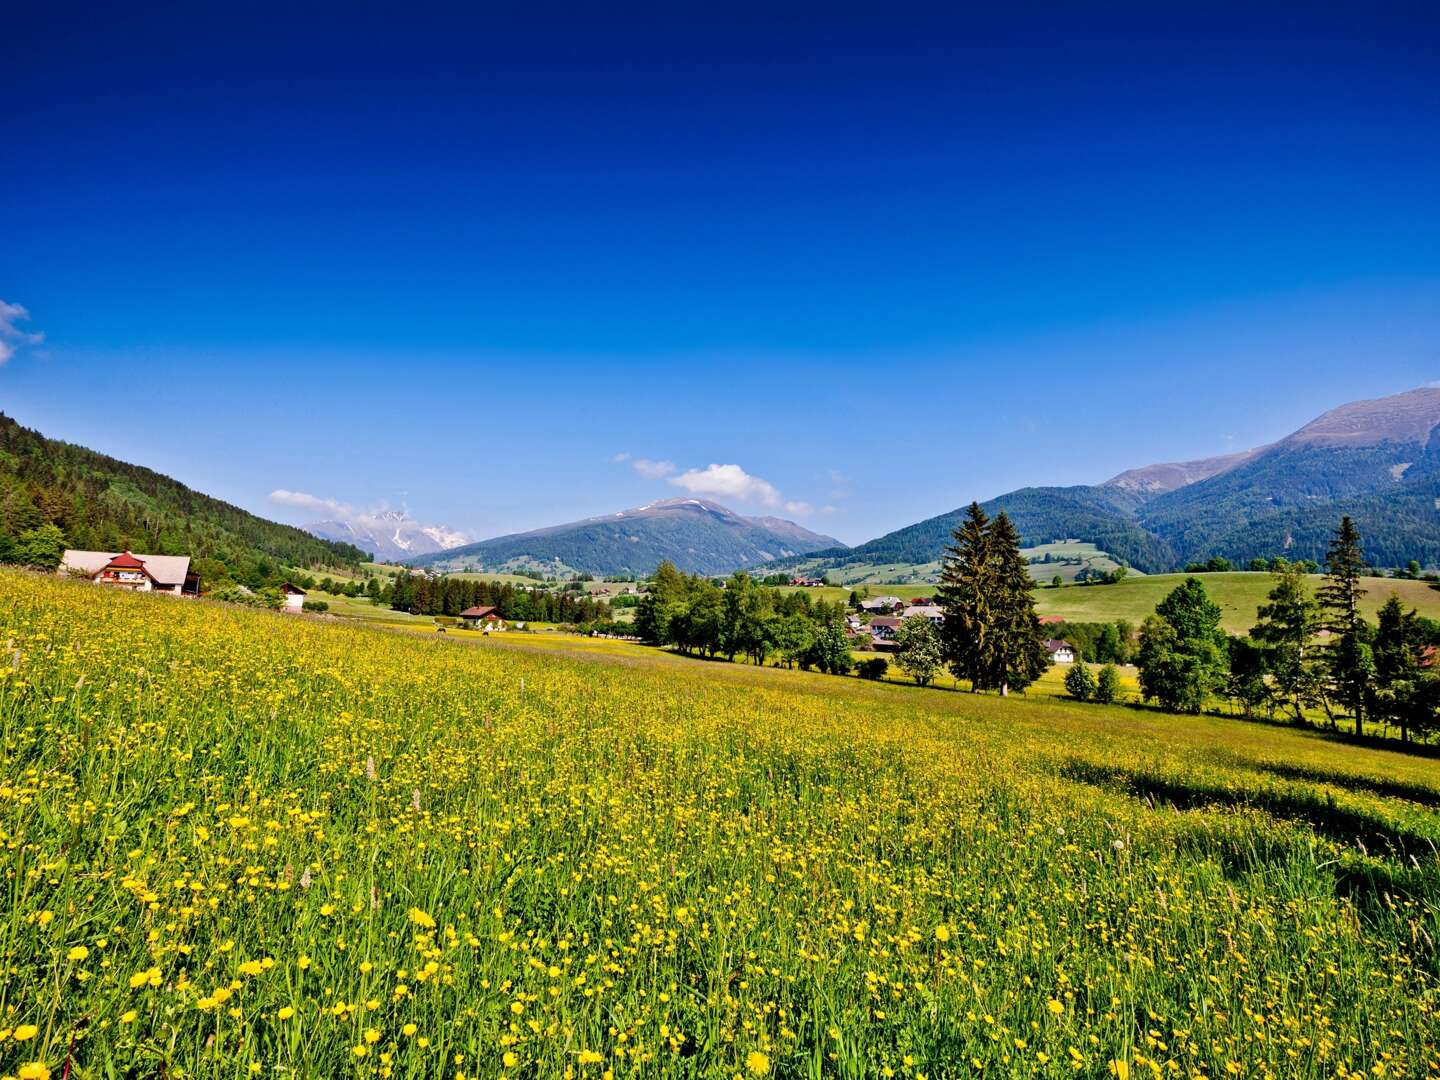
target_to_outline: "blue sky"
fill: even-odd
[[[410,6],[405,27],[379,6],[212,22],[163,6],[52,22],[36,10],[8,18],[0,71],[6,110],[0,300],[28,311],[1,320],[0,408],[30,426],[150,466],[265,515],[302,523],[318,511],[271,498],[280,489],[362,510],[388,505],[482,538],[696,491],[752,512],[778,512],[852,543],[1018,485],[1095,482],[1129,466],[1215,454],[1269,441],[1342,401],[1393,393],[1440,378],[1440,17],[1432,6],[1053,5],[884,17],[781,5],[691,17],[673,7],[582,12],[492,7],[468,19]]]

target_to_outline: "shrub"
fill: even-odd
[[[1099,703],[1106,704],[1112,703],[1119,699],[1121,692],[1121,685],[1119,672],[1114,664],[1106,664],[1100,671],[1093,696],[1093,700]]]
[[[882,679],[888,673],[888,660],[882,657],[861,660],[858,665],[858,675],[862,678],[874,680]]]
[[[1096,691],[1096,684],[1087,664],[1082,661],[1077,660],[1065,677],[1064,684],[1067,692],[1073,697],[1081,701],[1089,701]]]

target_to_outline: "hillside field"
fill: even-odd
[[[1060,588],[1038,588],[1034,593],[1040,615],[1063,615],[1067,620],[1095,622],[1125,619],[1138,625],[1170,591],[1190,576],[1183,573],[1128,577],[1113,585],[1064,586]],[[1257,622],[1256,612],[1275,582],[1269,573],[1235,572],[1197,574],[1211,599],[1223,609],[1222,626],[1231,633],[1246,633]],[[1361,600],[1365,615],[1373,621],[1378,610],[1393,590],[1405,604],[1432,618],[1440,618],[1440,590],[1425,581],[1367,578],[1362,583],[1368,594]],[[1323,579],[1312,575],[1308,579],[1313,594]]]
[[[294,617],[0,570],[0,833],[6,901],[0,908],[0,1076],[712,1077],[1419,1077],[1440,1074],[1440,768],[1433,756],[1352,745],[1283,727],[1028,697],[1007,699],[720,663],[556,637],[543,648]]]

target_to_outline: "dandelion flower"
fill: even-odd
[[[38,1033],[38,1027],[33,1024],[23,1024],[16,1027],[11,1036],[13,1040],[18,1042],[27,1041],[35,1037]]]
[[[413,907],[409,909],[408,916],[411,922],[423,928],[432,929],[436,926],[435,920],[425,911],[417,907]]]
[[[49,1080],[51,1072],[45,1064],[40,1062],[31,1062],[21,1066],[18,1073],[19,1080]]]
[[[293,1007],[289,1006],[284,1006],[279,1009],[276,1016],[282,1021],[287,1020],[293,1017],[295,1011]]]
[[[73,962],[81,962],[88,958],[89,954],[89,949],[83,945],[78,945],[71,948],[67,954],[67,959]]]
[[[751,1051],[746,1058],[746,1070],[753,1075],[764,1075],[769,1073],[771,1066],[770,1058],[764,1053],[757,1051]]]

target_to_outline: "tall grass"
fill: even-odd
[[[1218,719],[1180,720],[1088,706],[978,698],[768,670],[466,643],[141,596],[0,572],[0,834],[6,899],[0,906],[0,1074],[75,1076],[970,1076],[1422,1076],[1437,1074],[1437,891],[1430,839],[1440,827],[1431,762]],[[1357,822],[1398,840],[1361,849],[1347,830]]]

